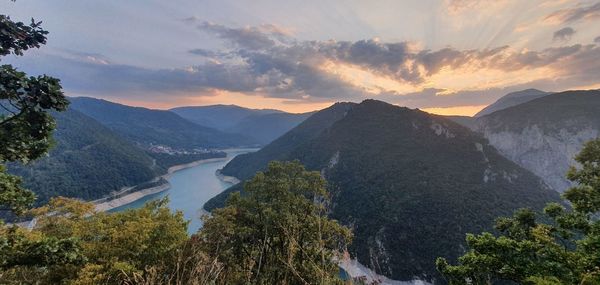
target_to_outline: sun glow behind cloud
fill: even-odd
[[[501,88],[507,86],[524,84],[538,80],[551,80],[560,76],[560,71],[551,66],[512,68],[494,67],[503,64],[501,60],[522,54],[514,51],[507,50],[492,58],[473,58],[457,66],[447,65],[428,75],[423,66],[415,65],[413,61],[405,63],[416,69],[422,80],[411,82],[405,80],[393,78],[361,66],[338,61],[326,60],[319,66],[320,70],[336,76],[341,80],[368,93],[368,96],[376,96],[383,93],[391,93],[401,96],[430,89],[438,89],[437,95],[444,96],[450,96],[458,92],[466,90],[471,91],[483,91],[495,88]],[[465,114],[472,112],[473,106],[465,106]],[[455,111],[461,110],[454,108]],[[498,63],[491,62],[498,61]]]
[[[328,60],[322,63],[319,67],[322,71],[338,76],[340,79],[373,95],[379,94],[383,92],[410,93],[422,90],[417,86],[402,82],[386,76],[379,75],[355,65]]]
[[[409,107],[466,115],[510,92],[531,88],[553,91],[597,88],[600,68],[600,34],[595,27],[600,20],[600,2],[596,0],[571,1],[567,0],[465,0],[348,2],[344,1],[312,2],[298,1],[296,5],[281,5],[276,1],[261,1],[252,5],[234,0],[203,1],[183,0],[177,6],[151,1],[142,5],[134,1],[108,0],[96,3],[93,13],[88,13],[90,4],[85,1],[69,3],[70,10],[63,5],[41,0],[30,0],[31,4],[0,4],[17,19],[42,18],[52,32],[49,44],[36,55],[31,52],[23,59],[7,61],[32,74],[49,74],[60,78],[69,95],[84,94],[130,104],[163,109],[181,105],[232,104],[261,108],[267,107],[299,112],[317,109],[339,101],[358,102],[367,98],[374,98]],[[141,10],[142,17],[133,22],[126,12]],[[67,25],[64,19],[69,19],[81,25]],[[171,14],[164,16],[165,7],[169,7]],[[156,36],[144,37],[147,31]],[[114,21],[106,22],[108,15]]]

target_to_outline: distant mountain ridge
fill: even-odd
[[[308,113],[293,114],[291,113],[276,113],[253,115],[246,117],[232,127],[226,130],[231,133],[238,133],[253,138],[260,144],[265,145],[271,142],[295,127],[312,115],[315,112],[310,112]]]
[[[575,165],[574,156],[582,149],[584,142],[600,137],[600,90],[577,90],[551,94],[477,118],[474,123],[470,123],[473,129],[483,134],[502,154],[538,175],[550,186],[557,191],[562,192],[572,185],[565,176],[569,166]]]
[[[253,176],[259,170],[265,169],[269,161],[274,160],[290,160],[293,152],[297,146],[313,139],[334,123],[344,117],[347,113],[357,103],[351,103],[345,102],[335,104],[314,114],[284,135],[256,152],[252,153],[238,155],[235,159],[236,163],[226,165],[222,172],[228,175],[232,175],[242,179],[247,179]],[[229,169],[235,167],[234,171]]]
[[[199,125],[189,121],[170,111],[156,110],[139,107],[132,107],[99,99],[84,97],[70,98],[72,108],[77,110],[91,117],[126,138],[142,146],[147,146],[155,144],[164,145],[175,148],[187,149],[202,148],[219,148],[255,145],[257,142],[253,139],[242,135],[223,132],[215,129]]]
[[[510,93],[502,97],[495,102],[486,107],[473,116],[475,117],[479,117],[490,114],[494,112],[514,106],[548,95],[552,93],[539,90],[535,89],[528,89],[524,90]]]
[[[169,110],[188,120],[197,124],[213,128],[224,131],[234,127],[244,119],[249,116],[282,113],[282,111],[271,109],[251,109],[242,107],[235,105],[211,105],[207,106],[188,106],[173,108]]]
[[[212,105],[210,106],[203,106],[181,107],[170,109],[175,113],[195,123],[210,127],[229,133],[240,134],[253,139],[261,145],[265,145],[271,142],[299,124],[315,112],[301,113],[289,113],[278,110],[270,109],[251,109],[242,107],[235,105]]]
[[[268,161],[297,159],[309,169],[321,171],[328,182],[332,195],[331,216],[352,227],[355,235],[351,250],[360,262],[380,273],[397,280],[423,279],[432,281],[439,278],[433,262],[438,255],[453,259],[462,254],[465,233],[489,230],[497,216],[509,215],[515,209],[525,207],[541,209],[546,202],[558,200],[558,194],[546,187],[539,178],[500,155],[483,137],[443,117],[395,106],[375,100],[367,100],[359,104],[340,103],[316,113],[292,130],[257,152],[236,157],[222,170],[223,174],[246,179],[265,167]],[[239,185],[226,191],[207,203],[204,208],[210,209],[222,205],[229,193],[240,189]]]

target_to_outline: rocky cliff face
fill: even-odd
[[[503,155],[542,178],[547,185],[559,192],[563,192],[572,185],[566,178],[566,173],[571,165],[577,165],[573,158],[582,148],[584,143],[600,136],[600,90],[590,90],[588,91],[569,91],[550,95],[478,118],[470,127],[483,134],[495,148],[499,150]]]
[[[566,179],[566,174],[570,166],[576,164],[574,157],[582,148],[584,143],[588,141],[599,137],[600,133],[598,129],[588,128],[577,130],[562,129],[556,133],[547,133],[537,125],[529,126],[518,132],[504,131],[496,132],[482,125],[480,130],[493,146],[495,147],[506,157],[532,172],[543,179],[546,184],[556,191],[563,192],[573,184]]]

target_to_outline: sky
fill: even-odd
[[[342,0],[283,0],[265,1],[215,0],[102,0],[21,0],[0,2],[0,11],[19,21],[39,20],[49,32],[47,46],[26,52],[24,57],[8,56],[1,59],[1,64],[10,63],[32,75],[45,74],[59,77],[68,96],[92,96],[131,105],[162,109],[193,105],[232,104],[253,108],[274,108],[292,112],[305,112],[323,108],[340,101],[358,102],[370,98],[440,114],[471,115],[509,92],[532,88],[555,92],[576,89],[600,89],[600,0],[590,0],[374,0],[364,1]]]

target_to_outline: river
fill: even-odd
[[[203,206],[208,200],[220,193],[232,185],[231,183],[225,182],[220,179],[216,176],[216,171],[224,167],[231,159],[240,154],[256,151],[256,149],[237,149],[233,150],[224,150],[227,154],[227,158],[223,160],[204,163],[174,172],[167,179],[171,186],[168,190],[152,195],[147,196],[131,203],[110,210],[110,212],[121,211],[133,208],[139,208],[149,201],[159,199],[168,196],[169,200],[169,209],[182,211],[186,220],[191,220],[187,231],[191,234],[196,232],[202,225],[200,217],[204,213]]]

